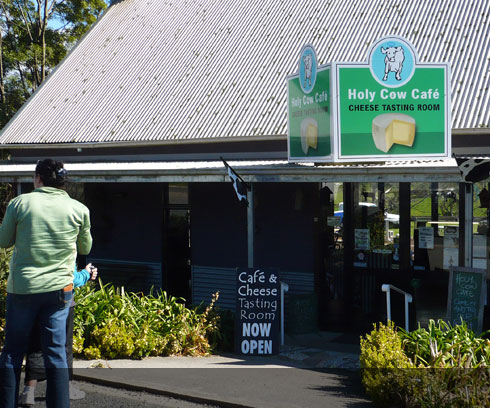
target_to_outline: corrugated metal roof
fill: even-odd
[[[413,43],[422,62],[449,61],[452,68],[452,129],[490,127],[490,1],[449,0],[306,0],[253,0],[203,1],[125,0],[111,6],[100,20],[79,43],[0,135],[0,144],[36,143],[61,143],[177,141],[209,140],[219,138],[284,138],[287,132],[287,101],[286,76],[296,72],[299,52],[304,43],[312,43],[316,49],[321,64],[331,61],[366,61],[369,47],[375,40],[388,35],[399,35]]]

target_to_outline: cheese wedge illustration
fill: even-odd
[[[411,147],[413,145],[415,134],[415,127],[416,123],[414,119],[408,115],[399,113],[389,113],[376,116],[372,122],[372,132],[374,143],[378,149],[386,153],[389,151],[393,144],[399,144]]]
[[[316,149],[318,144],[318,125],[316,121],[312,118],[306,118],[301,122],[300,131],[301,143],[302,149],[305,155],[308,153],[309,148]]]

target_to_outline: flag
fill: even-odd
[[[480,158],[474,158],[454,157],[457,163],[461,174],[465,182],[469,182],[473,183],[477,182],[490,180],[490,159]]]
[[[225,160],[221,157],[230,178],[232,182],[237,196],[240,202],[245,202],[248,207],[247,192],[249,188],[247,184],[229,165]]]

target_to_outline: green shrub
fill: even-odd
[[[12,249],[0,249],[0,347],[3,346],[4,338],[5,334],[4,333],[6,312],[7,282],[9,271],[9,264],[12,252]]]
[[[210,338],[215,338],[219,320],[212,312],[218,295],[213,298],[210,305],[202,313],[185,307],[183,299],[168,296],[164,291],[148,295],[132,293],[125,293],[123,289],[101,284],[99,291],[90,285],[77,289],[74,328],[74,353],[83,356],[94,355],[94,348],[98,350],[101,356],[107,358],[142,358],[147,356],[186,355],[205,355],[211,352]]]
[[[417,363],[426,367],[447,368],[453,367],[468,368],[472,368],[490,365],[490,341],[476,336],[473,331],[468,328],[465,322],[454,326],[454,327],[442,320],[435,321],[430,319],[427,329],[419,326],[417,330],[409,332],[400,329],[399,334],[402,340],[404,349],[407,356]]]
[[[416,367],[403,351],[401,340],[392,322],[388,322],[388,326],[381,323],[378,326],[374,323],[374,329],[360,340],[361,350],[360,360],[362,381],[367,393],[376,404],[382,406],[400,406],[409,405],[412,400],[410,393],[414,387],[418,387],[421,380],[412,374],[417,374]]]
[[[235,314],[233,311],[216,307],[215,307],[208,311],[208,319],[216,326],[216,330],[209,332],[208,337],[209,343],[212,349],[216,351],[227,352],[232,352],[234,349]],[[203,304],[193,308],[197,311],[195,312],[202,313],[206,310]]]
[[[390,321],[387,326],[380,323],[372,332],[361,339],[361,358],[362,380],[366,390],[376,404],[383,406],[430,407],[459,407],[490,406],[490,372],[488,364],[490,355],[490,341],[476,336],[463,321],[461,325],[452,326],[439,319],[438,323],[431,320],[427,329],[421,327],[409,333],[401,329],[396,330]]]
[[[417,399],[423,407],[457,407],[490,406],[490,375],[489,371],[490,353],[490,342],[486,339],[475,336],[474,332],[468,328],[465,322],[454,326],[442,320],[430,320],[427,328],[420,328],[409,333],[401,329],[399,333],[404,349],[407,355],[425,369],[427,381],[418,394]]]

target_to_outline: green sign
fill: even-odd
[[[418,64],[415,50],[411,44],[398,37],[390,37],[378,41],[371,47],[367,64],[333,64],[336,94],[336,158],[340,161],[374,161],[396,159],[437,158],[450,157],[450,113],[448,64]]]
[[[305,46],[301,53],[299,74],[288,78],[288,145],[289,157],[291,161],[323,161],[332,160],[331,122],[330,117],[330,66],[316,67],[316,56],[311,46]]]
[[[482,331],[483,314],[484,298],[486,291],[485,284],[486,272],[485,270],[470,268],[451,268],[450,272],[448,292],[447,319],[452,325],[461,324],[462,320],[467,323],[468,327],[478,334]]]
[[[424,158],[448,158],[451,153],[450,95],[449,66],[445,63],[418,63],[416,51],[411,44],[399,37],[389,37],[379,40],[371,46],[367,63],[333,63],[329,66],[316,67],[316,55],[311,45],[304,47],[300,55],[299,74],[288,77],[288,148],[290,161],[335,161],[339,162],[405,160]]]
[[[448,157],[448,146],[447,115],[448,105],[445,93],[446,85],[446,70],[444,66],[434,66],[416,68],[412,78],[408,83],[398,88],[383,87],[373,77],[369,68],[337,64],[338,106],[338,129],[339,139],[337,156],[341,160],[366,160],[395,158],[436,157]]]

